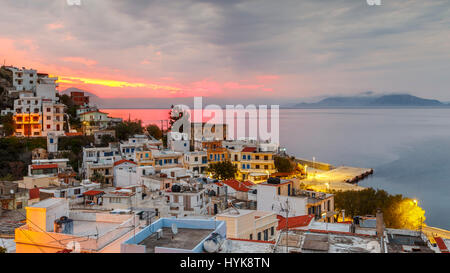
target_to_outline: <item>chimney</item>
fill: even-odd
[[[379,238],[383,237],[384,231],[384,225],[383,214],[380,209],[377,209],[376,218],[376,229],[377,237]]]

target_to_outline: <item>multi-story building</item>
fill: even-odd
[[[200,186],[202,184],[198,184],[191,186],[181,186],[173,185],[171,191],[164,192],[164,194],[167,198],[169,202],[169,215],[176,217],[183,217],[191,215],[196,215],[207,214],[208,212],[207,208],[210,203],[210,199],[206,192],[206,190]],[[179,190],[175,189],[178,188]]]
[[[150,139],[145,135],[135,135],[134,137],[130,138],[126,141],[124,141],[120,143],[120,151],[123,158],[128,160],[137,161],[136,156],[136,152],[141,152],[145,150],[146,149],[158,149],[162,146],[162,142],[158,140],[154,139]]]
[[[47,74],[40,74],[37,80],[39,82],[38,83],[35,90],[36,96],[41,97],[44,99],[48,99],[52,101],[56,101],[57,99],[57,92],[56,88],[58,87],[58,83],[55,82],[59,79],[56,77],[50,77],[49,78]]]
[[[238,164],[238,171],[237,178],[240,180],[248,180],[255,183],[261,183],[267,180],[270,175],[271,174],[276,172],[274,161],[274,152],[267,152],[258,150],[256,147],[245,147],[241,152],[240,164]]]
[[[295,190],[293,181],[273,179],[257,185],[257,210],[270,211],[280,214],[283,210],[285,214],[288,208],[288,217],[298,216],[310,214],[314,215],[315,219],[327,222],[334,222],[334,195],[319,192],[300,190]]]
[[[171,151],[165,150],[164,151],[151,149],[153,150],[148,150],[144,151],[136,152],[136,160],[139,166],[154,166],[156,170],[160,170],[166,168],[182,167],[183,161],[183,154],[178,152]]]
[[[43,114],[42,129],[42,135],[47,136],[48,132],[52,132],[56,135],[64,135],[64,125],[65,105],[60,103],[55,102],[50,99],[43,99],[42,102]]]
[[[227,238],[242,239],[264,241],[273,241],[276,237],[276,230],[278,223],[277,215],[272,212],[252,210],[246,210],[231,208],[215,216],[217,221],[226,221],[227,231]]]
[[[207,152],[205,151],[195,151],[193,152],[188,152],[184,153],[183,163],[185,168],[191,171],[196,175],[205,173],[206,169],[208,166],[208,161]]]
[[[101,112],[97,110],[93,111],[91,111],[85,112],[80,114],[80,120],[82,123],[83,128],[83,132],[87,135],[92,135],[94,131],[98,130],[107,129],[107,128],[110,123],[110,118],[109,118],[107,113]]]
[[[20,98],[14,101],[14,109],[15,133],[18,136],[42,136],[42,99],[39,97],[30,96],[23,94]]]
[[[33,69],[28,69],[24,68],[20,69],[15,67],[7,66],[6,69],[12,72],[12,77],[13,83],[12,83],[16,91],[34,91],[36,87],[38,78],[37,71]]]
[[[114,175],[114,162],[121,160],[118,148],[114,147],[111,144],[107,147],[83,148],[83,169],[85,177],[92,180],[95,173],[103,175],[105,179],[104,183],[109,185],[113,185]],[[93,182],[98,182],[97,180]]]

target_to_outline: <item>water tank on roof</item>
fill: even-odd
[[[268,177],[267,183],[270,184],[280,184],[281,181],[280,178],[276,177],[270,177],[269,179]]]

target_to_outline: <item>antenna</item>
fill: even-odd
[[[285,213],[286,225],[285,230],[284,228],[286,243],[286,253],[289,253],[289,244],[288,240],[289,230],[289,214],[291,210],[290,207],[288,198],[286,198],[285,202],[277,201],[279,202],[278,211],[280,214]],[[273,208],[275,207],[273,206],[272,206]]]

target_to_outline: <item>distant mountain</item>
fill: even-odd
[[[395,107],[435,107],[450,106],[447,104],[445,104],[437,100],[430,99],[426,99],[407,94],[391,94],[393,95],[370,96],[359,96],[337,97],[330,97],[323,99],[318,102],[312,103],[303,103],[295,104],[292,108],[303,108],[326,107],[380,107],[384,106]]]

